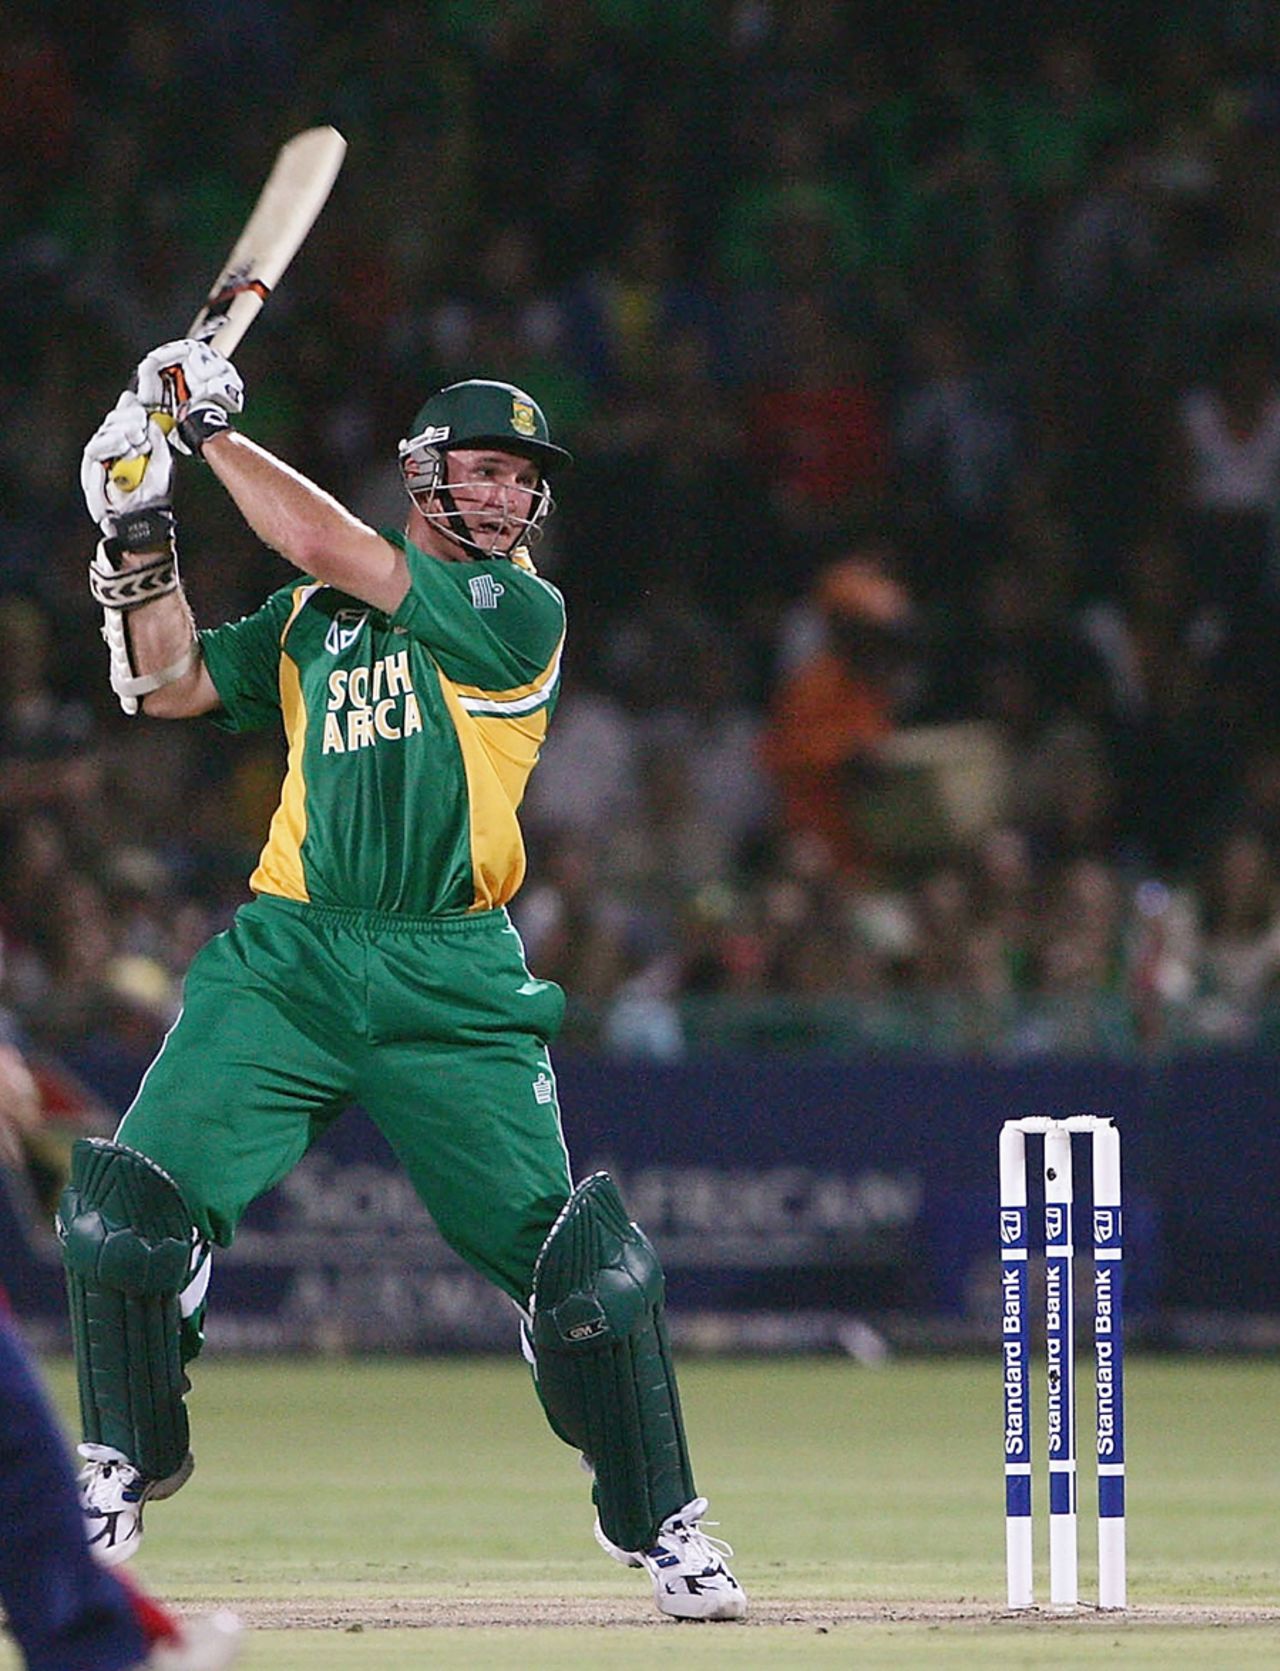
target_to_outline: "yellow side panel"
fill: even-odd
[[[548,727],[546,709],[515,717],[469,715],[460,704],[456,687],[441,673],[441,688],[460,743],[469,795],[471,860],[474,882],[473,909],[488,909],[507,902],[515,895],[524,877],[526,858],[516,813]]]
[[[519,807],[547,730],[547,715],[545,707],[532,714],[513,718],[485,715],[468,716],[513,809]]]
[[[300,851],[307,830],[306,789],[303,767],[306,732],[306,715],[296,663],[282,652],[280,664],[280,683],[283,720],[288,749],[286,774],[282,786],[280,803],[272,819],[268,838],[249,884],[252,890],[306,902],[309,898]]]

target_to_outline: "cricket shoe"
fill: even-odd
[[[747,1595],[724,1562],[734,1553],[728,1544],[703,1532],[699,1524],[709,1505],[706,1499],[698,1497],[661,1523],[654,1546],[642,1551],[624,1551],[607,1538],[597,1518],[594,1535],[605,1552],[625,1566],[647,1569],[653,1585],[658,1610],[678,1619],[709,1621],[739,1619],[747,1613]]]
[[[138,1671],[224,1671],[238,1656],[243,1645],[244,1627],[235,1615],[224,1610],[183,1621],[176,1634],[157,1641]]]
[[[141,1543],[143,1505],[150,1499],[170,1496],[189,1478],[195,1464],[189,1453],[178,1471],[163,1481],[149,1480],[116,1448],[96,1443],[79,1444],[78,1453],[87,1460],[78,1477],[81,1508],[85,1522],[87,1541],[96,1560],[105,1567],[114,1567],[133,1557]]]

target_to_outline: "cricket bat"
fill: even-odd
[[[244,228],[186,335],[203,340],[230,357],[302,244],[328,198],[346,153],[346,140],[330,125],[303,130],[283,145]],[[118,459],[111,469],[112,481],[123,491],[132,491],[142,480],[147,462],[145,455]]]

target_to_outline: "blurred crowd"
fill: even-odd
[[[331,120],[351,142],[331,205],[239,357],[249,390],[244,427],[380,527],[402,518],[394,445],[428,391],[464,375],[496,376],[530,388],[577,459],[536,562],[567,594],[571,630],[560,709],[525,808],[532,874],[515,912],[535,970],[565,982],[587,1037],[675,1056],[726,1014],[759,1017],[759,1038],[1031,1051],[1267,1040],[1280,951],[1280,31],[1269,8],[1238,3],[1135,5],[1090,28],[1073,6],[940,8],[894,22],[837,0],[371,0],[360,9],[287,0],[189,1],[104,24],[87,5],[11,7],[0,110],[0,802],[0,1040],[52,1052],[109,1107],[120,1108],[175,1008],[186,960],[241,900],[282,772],[280,739],[126,719],[115,708],[84,572],[92,538],[78,490],[79,449],[140,355],[183,328],[224,258],[280,142],[299,127]],[[209,480],[188,468],[177,507],[185,584],[204,624],[246,613],[292,572],[248,535]]]

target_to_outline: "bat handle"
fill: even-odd
[[[117,459],[111,466],[110,477],[112,483],[121,493],[130,493],[136,490],[142,482],[148,463],[148,454],[140,454]],[[163,411],[155,411],[151,415],[166,434],[173,428],[174,420],[170,413]]]
[[[147,455],[135,455],[118,459],[111,465],[110,478],[113,486],[122,493],[131,493],[140,486],[148,464]]]

